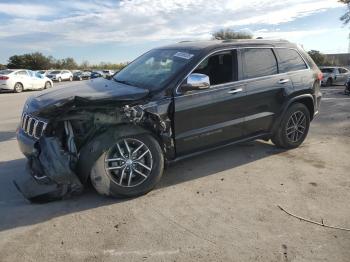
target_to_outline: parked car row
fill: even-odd
[[[11,91],[18,93],[28,89],[35,90],[40,90],[49,88],[53,87],[53,81],[49,78],[38,73],[30,70],[26,70],[18,69],[19,70],[11,69],[7,69],[5,70],[0,70],[0,91],[3,90]]]
[[[346,84],[347,80],[350,76],[350,72],[347,68],[341,67],[330,67],[322,66],[324,67],[320,67],[320,69],[323,74],[323,78],[321,82],[322,86],[331,87],[329,86],[336,85],[342,85]]]
[[[96,71],[84,70],[83,71],[79,70],[72,71],[66,70],[38,70],[40,71],[36,71],[36,72],[53,80],[54,81],[59,81],[57,82],[66,81],[81,80],[100,77],[109,78],[113,76],[116,72],[117,71],[109,70]]]
[[[79,80],[77,81],[96,78],[101,77],[106,78],[110,78],[116,73],[112,70],[94,71],[90,71],[86,70],[82,71],[79,70],[72,72],[68,70],[41,70],[35,71],[23,69],[6,69],[4,70],[0,70],[0,91],[5,90],[14,92],[19,93],[25,90],[40,90],[49,88],[53,87],[53,81],[58,81],[56,82]]]

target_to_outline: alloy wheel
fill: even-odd
[[[292,114],[288,120],[286,130],[286,135],[288,139],[289,140],[294,143],[298,142],[303,136],[306,130],[306,117],[304,113],[300,111],[297,111]]]
[[[122,187],[134,187],[139,185],[145,181],[151,173],[153,165],[153,161],[152,154],[149,148],[144,143],[139,140],[132,138],[123,138],[116,143],[107,153],[105,159],[105,169],[107,173],[115,183]]]

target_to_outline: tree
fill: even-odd
[[[50,65],[50,61],[49,58],[38,52],[34,53],[21,55],[15,55],[10,57],[9,59],[8,68],[16,69],[24,68],[22,69],[41,70],[48,69]]]
[[[2,64],[0,64],[0,70],[6,69],[6,66]]]
[[[254,37],[248,32],[236,32],[230,29],[220,29],[212,34],[214,40],[215,39],[225,40],[240,39],[251,39]]]
[[[74,59],[70,57],[66,58],[61,60],[61,67],[62,69],[66,69],[70,70],[77,69],[78,67],[78,66]]]
[[[340,17],[340,20],[343,21],[344,24],[348,24],[350,21],[350,0],[339,0],[339,2],[340,2],[347,5],[348,10],[347,11],[344,15]]]
[[[326,61],[326,57],[323,54],[316,50],[312,50],[308,52],[308,53],[312,59],[313,59],[316,64],[320,66],[321,65],[325,65]]]

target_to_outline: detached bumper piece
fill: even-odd
[[[54,137],[46,137],[42,136],[37,143],[38,151],[37,155],[29,156],[26,175],[13,182],[17,188],[29,201],[42,203],[67,198],[73,195],[80,194],[83,190],[83,186],[76,174],[73,172],[76,161],[76,157],[66,151],[63,150],[58,139]]]

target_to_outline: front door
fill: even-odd
[[[237,55],[236,50],[217,53],[205,59],[193,72],[208,75],[211,83],[210,88],[198,91],[194,91],[181,94],[175,97],[174,127],[175,131],[176,150],[177,156],[179,156],[210,147],[226,143],[233,140],[241,138],[244,121],[244,106],[245,88],[243,84],[237,82]]]

